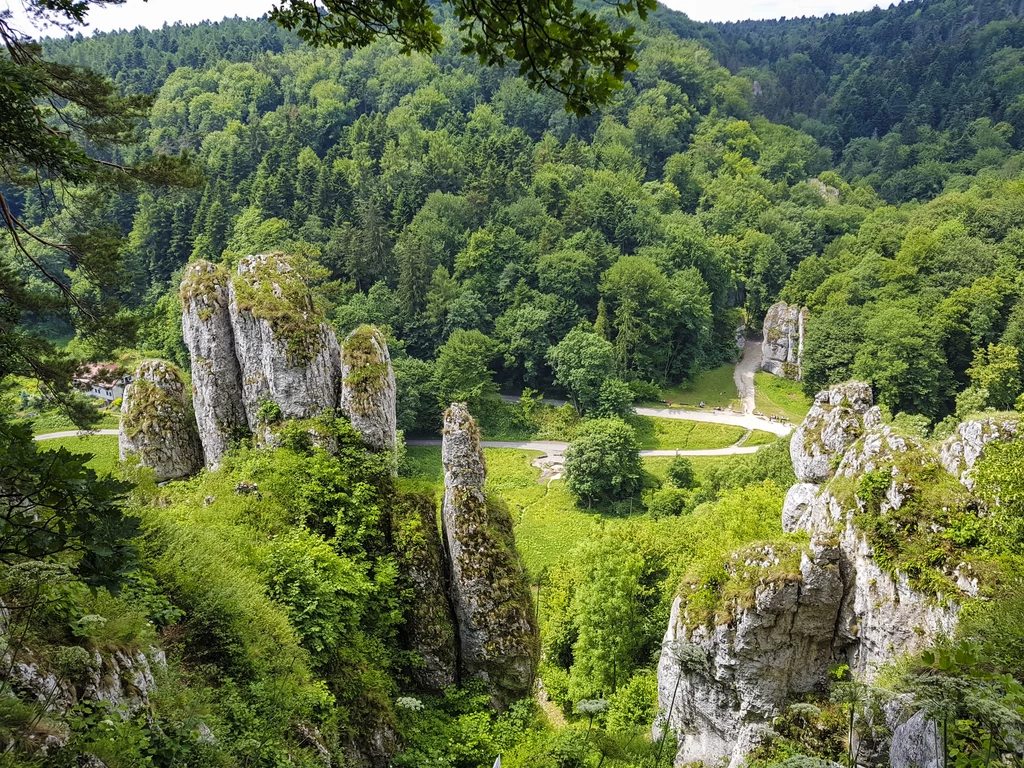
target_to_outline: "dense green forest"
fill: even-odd
[[[202,259],[232,272],[249,254],[283,252],[310,290],[302,319],[321,318],[340,340],[369,324],[385,333],[397,384],[398,460],[368,452],[344,417],[284,421],[275,402],[260,405],[270,439],[240,437],[222,462],[188,479],[157,484],[151,471],[113,458],[114,437],[74,443],[52,452],[31,436],[69,426],[27,377],[9,377],[2,389],[0,484],[7,505],[0,536],[30,542],[0,561],[4,676],[0,683],[0,766],[244,766],[329,765],[487,768],[500,753],[509,768],[665,767],[678,763],[667,711],[657,663],[675,599],[719,628],[731,625],[723,601],[751,607],[757,586],[738,582],[736,559],[774,558],[772,576],[796,581],[812,537],[782,528],[784,496],[796,481],[787,437],[717,423],[681,428],[632,408],[682,397],[726,406],[744,336],[757,338],[768,309],[779,300],[808,309],[801,384],[757,378],[757,409],[799,424],[819,390],[856,378],[869,384],[884,424],[914,459],[902,517],[883,513],[897,461],[840,480],[836,490],[865,499],[856,517],[885,574],[921,588],[932,606],[957,587],[962,565],[978,578],[958,630],[924,653],[896,657],[872,682],[838,659],[819,688],[788,701],[747,763],[755,768],[881,765],[879,730],[882,694],[911,701],[942,727],[943,761],[959,766],[1020,766],[1024,725],[1023,440],[985,451],[971,497],[925,458],[967,418],[1013,419],[1024,403],[1024,16],[1010,3],[923,0],[851,15],[709,25],[662,8],[638,20],[637,64],[608,104],[581,118],[566,110],[564,97],[459,53],[457,22],[438,9],[446,44],[437,55],[403,54],[388,40],[354,50],[312,48],[268,20],[239,20],[45,40],[46,55],[105,75],[124,96],[153,98],[134,143],[96,148],[106,162],[131,164],[156,155],[183,159],[191,174],[172,185],[2,188],[14,214],[48,239],[93,227],[108,234],[114,289],[99,286],[66,252],[32,241],[26,251],[79,295],[110,302],[110,335],[90,336],[44,302],[18,316],[19,329],[48,337],[81,362],[165,360],[187,385],[192,361],[182,331],[185,267]],[[437,540],[437,500],[446,491],[438,445],[403,445],[403,436],[436,439],[445,407],[464,400],[488,439],[567,440],[565,474],[543,474],[534,454],[505,447],[486,448],[488,503],[497,499],[540,633],[539,695],[496,708],[484,680],[431,691],[408,629],[422,615],[417,553]],[[150,670],[122,705],[90,702],[100,659],[120,654]],[[0,239],[3,274],[45,297],[54,290],[11,241]],[[54,536],[24,511],[35,504],[68,525]],[[26,693],[37,670],[53,670],[50,697]],[[638,454],[638,450],[707,449],[696,458]],[[696,675],[711,661],[682,655],[679,668]],[[861,413],[850,433],[869,429]]]

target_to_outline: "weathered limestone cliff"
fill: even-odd
[[[205,261],[196,261],[186,268],[180,290],[183,309],[183,336],[191,358],[193,404],[206,464],[211,467],[216,466],[228,449],[232,439],[248,429],[242,398],[242,378],[235,351],[235,342],[229,310],[230,275],[222,268]]]
[[[151,468],[157,481],[187,477],[199,471],[203,464],[203,451],[186,387],[176,367],[163,361],[146,359],[137,366],[133,380],[126,388],[123,396],[119,432],[119,453],[122,461],[131,456],[137,456],[140,464]]]
[[[436,508],[432,497],[404,495],[394,505],[391,515],[392,538],[402,574],[411,583],[413,595],[406,612],[406,629],[403,633],[407,648],[419,656],[423,664],[413,671],[414,681],[421,690],[438,692],[457,683],[457,643],[452,613],[447,594],[443,552],[436,522]]]
[[[769,308],[763,323],[762,361],[761,365],[763,370],[776,375],[795,380],[801,380],[804,342],[804,331],[808,310],[794,305],[789,305],[784,302],[778,302]]]
[[[348,335],[342,346],[340,408],[347,416],[369,449],[378,452],[395,451],[397,442],[396,383],[388,348],[382,332],[371,326],[361,326]]]
[[[872,408],[872,395],[870,386],[862,382],[849,382],[818,393],[811,409],[805,419],[795,430],[790,445],[790,450],[793,467],[798,480],[803,483],[819,483],[828,479],[833,471],[832,463],[868,428],[881,422],[881,415],[877,408]]]
[[[308,418],[337,407],[340,372],[340,351],[334,334],[317,314],[308,288],[283,253],[247,256],[239,263],[238,272],[231,284],[229,305],[236,353],[242,375],[242,398],[249,427],[255,432],[261,429],[260,407],[267,401],[275,402],[283,418]]]
[[[940,451],[940,459],[946,471],[958,478],[968,490],[973,490],[974,484],[971,471],[986,445],[991,442],[1009,440],[1016,436],[1018,428],[1018,421],[1009,419],[989,418],[969,421],[959,425],[955,433],[944,442]]]
[[[511,516],[503,504],[485,496],[486,471],[478,427],[464,403],[453,403],[445,413],[442,444],[445,490],[442,512],[442,525],[451,578],[451,594],[460,646],[460,671],[463,676],[480,678],[488,683],[495,704],[502,706],[529,693],[538,657],[538,643],[529,593],[515,547]]]
[[[713,618],[691,612],[684,595],[675,600],[658,667],[659,707],[678,739],[677,765],[701,761],[709,765],[725,761],[731,766],[741,765],[746,754],[759,743],[781,705],[791,694],[809,693],[820,687],[833,660],[832,638],[844,591],[837,549],[829,547],[806,549],[790,545],[789,552],[768,546],[740,553],[728,566],[730,592],[741,595],[723,602]],[[664,718],[653,726],[658,737],[665,723]],[[785,561],[796,559],[789,573]]]
[[[730,582],[717,588],[722,601],[712,616],[685,584],[674,606],[659,665],[659,702],[680,742],[677,764],[693,762],[740,764],[788,700],[819,687],[830,665],[845,660],[862,679],[870,680],[881,664],[924,649],[956,629],[960,602],[978,594],[978,580],[960,554],[924,566],[910,556],[902,566],[906,543],[915,540],[917,549],[933,551],[955,510],[973,511],[970,471],[986,443],[1016,435],[1016,422],[989,420],[964,423],[938,450],[921,440],[900,435],[883,423],[866,384],[851,382],[818,394],[811,412],[793,435],[790,455],[799,482],[790,488],[781,514],[784,532],[811,536],[798,570],[786,565],[787,555],[780,547],[737,553],[726,567]],[[900,711],[890,724],[892,760],[907,768],[910,755],[923,755],[921,745],[932,727],[913,711]]]

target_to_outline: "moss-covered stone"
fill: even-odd
[[[136,455],[141,464],[152,468],[156,479],[163,480],[186,477],[198,471],[202,467],[203,455],[187,389],[180,371],[172,364],[157,360],[144,360],[138,365],[131,383],[126,388],[122,402],[119,436],[119,449],[121,460]]]
[[[234,296],[238,310],[268,323],[275,336],[285,342],[291,362],[296,365],[306,364],[315,357],[319,349],[321,316],[315,309],[311,292],[299,273],[294,269],[289,258],[280,251],[270,254],[260,254],[246,257],[239,264],[238,272],[233,281]]]
[[[433,498],[420,494],[402,494],[397,497],[391,509],[391,534],[402,576],[414,593],[406,611],[406,629],[403,636],[407,649],[417,655],[419,663],[411,671],[411,677],[421,690],[439,691],[457,683],[457,644],[454,620],[446,591],[447,582],[436,518],[436,506]]]
[[[504,502],[485,496],[486,470],[480,445],[479,429],[464,403],[454,403],[445,413],[442,447],[445,482],[442,522],[451,576],[452,603],[457,622],[460,647],[460,667],[463,675],[482,679],[487,683],[498,707],[529,694],[539,655],[537,634],[529,591],[515,546],[511,515]]]
[[[371,326],[364,325],[356,329],[346,338],[342,347],[341,360],[342,379],[340,397],[340,407],[363,437],[364,442],[372,451],[396,451],[397,429],[397,410],[396,383],[389,352],[384,336],[379,330]]]

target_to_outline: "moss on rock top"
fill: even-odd
[[[288,354],[297,362],[307,362],[317,355],[320,339],[320,326],[323,319],[315,308],[311,292],[289,256],[277,252],[270,254],[259,254],[246,257],[239,263],[238,273],[233,280],[236,306],[240,312],[245,312],[257,319],[267,322],[274,334],[286,343]]]

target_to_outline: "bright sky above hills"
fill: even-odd
[[[90,29],[106,31],[133,28],[140,25],[150,28],[159,28],[165,23],[194,23],[205,20],[219,20],[226,16],[258,17],[270,9],[273,0],[149,0],[127,0],[126,4],[93,9],[89,15]],[[840,13],[869,9],[877,4],[887,8],[890,3],[876,0],[713,0],[661,0],[670,7],[684,12],[694,20],[705,21],[732,21],[751,19],[820,15],[831,12]],[[19,0],[0,0],[0,9],[8,5],[18,18],[24,17]]]

